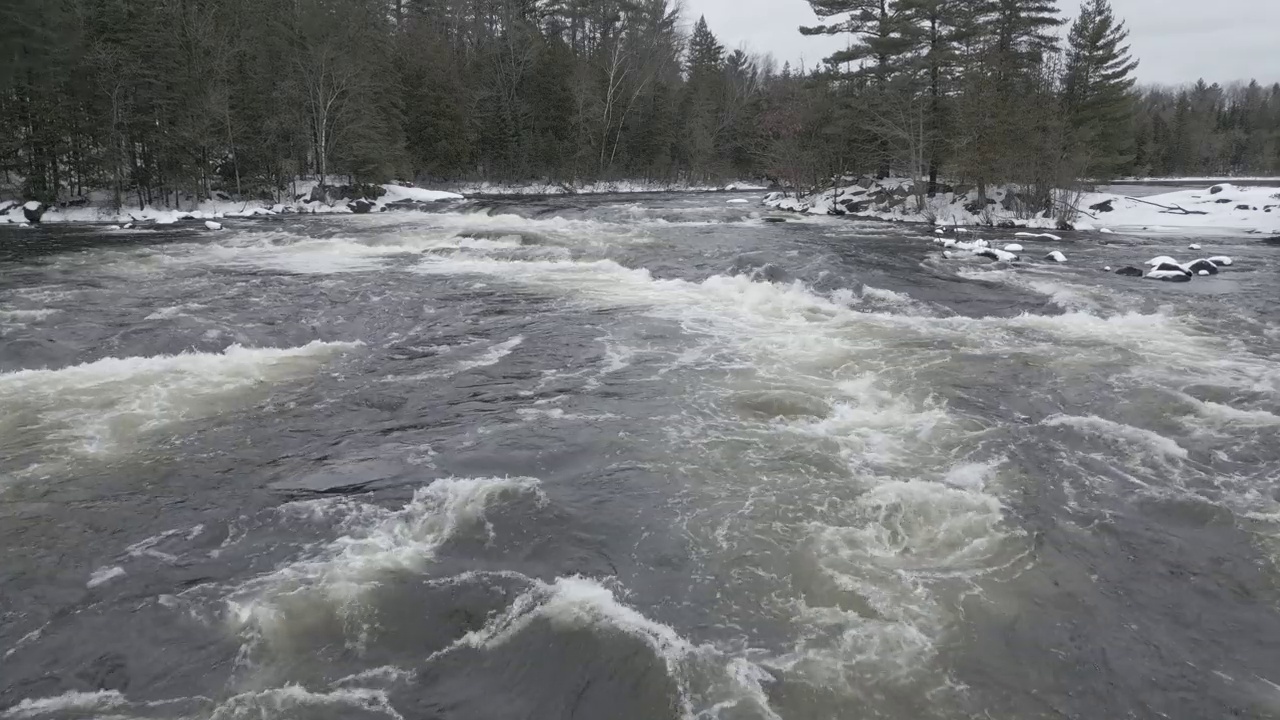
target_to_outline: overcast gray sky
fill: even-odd
[[[1256,78],[1263,83],[1280,82],[1280,0],[1112,0],[1114,10],[1128,25],[1133,54],[1142,62],[1137,73],[1142,83],[1182,84],[1202,77],[1211,83]],[[803,37],[796,28],[818,23],[805,0],[684,0],[686,17],[690,23],[704,13],[711,28],[725,46],[733,49],[744,43],[754,52],[772,52],[780,65],[785,59],[795,64],[802,58],[809,67],[846,43],[835,37]],[[1079,0],[1059,0],[1064,13],[1074,17]]]

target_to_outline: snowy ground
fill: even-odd
[[[466,195],[500,195],[523,196],[577,194],[602,194],[668,192],[701,192],[766,190],[766,186],[740,181],[722,185],[699,185],[684,183],[660,182],[637,180],[624,180],[581,184],[547,183],[506,184],[482,182],[447,186],[450,190]]]
[[[291,213],[312,214],[346,214],[356,212],[357,201],[342,200],[332,205],[319,202],[304,201],[273,204],[223,200],[206,200],[193,209],[177,210],[160,207],[150,207],[141,210],[127,207],[116,211],[100,205],[47,209],[41,218],[41,222],[93,222],[173,224],[181,220],[209,220],[230,217],[245,217]],[[368,206],[367,212],[379,212],[394,204],[428,203],[464,199],[460,194],[395,185],[382,185],[386,193]],[[7,223],[27,224],[22,205],[4,206],[9,203],[0,203],[0,224]],[[316,182],[298,183],[297,192],[301,195],[309,194]],[[27,203],[27,207],[36,207],[37,203]]]
[[[1280,234],[1280,187],[1242,187],[1224,183],[1202,189],[1176,191],[1138,199],[1111,193],[1087,193],[1078,200],[1079,215],[1071,224],[1076,230],[1158,231],[1183,228],[1240,233]],[[810,196],[787,196],[775,192],[765,197],[764,205],[778,209],[815,214],[847,215],[894,221],[925,222],[942,226],[995,226],[1052,229],[1059,226],[1059,219],[1049,212],[1031,216],[1018,210],[1008,187],[990,191],[991,204],[978,204],[976,190],[963,194],[941,193],[920,203],[912,191],[912,180],[891,179],[862,182]]]
[[[357,207],[360,201],[343,200],[330,204],[305,200],[318,182],[314,179],[290,184],[289,193],[300,201],[281,203],[250,202],[227,200],[207,200],[181,211],[157,206],[144,209],[129,206],[118,211],[107,208],[106,193],[94,193],[86,206],[46,209],[40,222],[84,222],[172,224],[182,220],[214,220],[223,218],[286,214],[346,214],[360,212],[381,212],[389,207],[459,200],[471,195],[500,195],[511,196],[675,192],[760,191],[766,187],[746,182],[736,182],[721,186],[697,186],[685,184],[638,181],[603,182],[579,185],[551,184],[506,185],[479,183],[457,186],[450,190],[434,190],[390,184],[384,185],[385,194],[366,207]],[[29,224],[22,202],[4,201],[0,203],[0,224]],[[343,178],[331,178],[329,184],[336,187],[344,183]],[[24,206],[33,210],[40,206],[33,202]]]

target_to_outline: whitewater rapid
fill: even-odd
[[[0,579],[16,598],[0,636],[2,717],[419,717],[451,707],[458,717],[885,718],[1048,717],[1046,710],[1107,717],[1148,710],[1189,718],[1231,707],[1269,718],[1280,709],[1265,631],[1280,628],[1274,607],[1280,516],[1275,480],[1280,327],[1270,307],[1256,302],[1272,277],[1247,248],[1229,248],[1244,269],[1195,296],[1129,283],[1094,268],[1135,246],[1076,247],[1067,266],[947,264],[923,231],[823,218],[769,224],[757,207],[706,195],[656,199],[558,200],[367,217],[229,222],[217,236],[174,228],[157,244],[141,236],[82,252],[9,257],[0,291],[0,326],[14,351],[0,366],[3,542],[31,547],[29,558],[0,561]],[[1197,688],[1190,705],[1171,686]]]

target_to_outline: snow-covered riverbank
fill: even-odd
[[[290,187],[295,201],[281,203],[211,199],[194,205],[187,199],[185,209],[158,207],[113,209],[107,206],[104,193],[98,193],[83,205],[68,207],[46,207],[37,202],[0,201],[0,224],[30,224],[34,222],[74,222],[170,224],[185,220],[203,220],[288,214],[360,214],[430,206],[436,203],[463,200],[470,196],[496,196],[583,195],[632,193],[756,191],[766,190],[764,186],[747,182],[736,182],[719,186],[639,181],[622,181],[581,184],[507,184],[477,183],[449,186],[448,190],[411,187],[394,184],[381,185],[383,194],[375,199],[340,197],[341,192],[316,192],[316,181],[307,181]]]
[[[580,184],[546,182],[542,183],[508,184],[483,182],[443,186],[448,190],[465,195],[495,196],[585,195],[678,192],[762,191],[769,188],[755,183],[739,181],[721,185],[697,184],[640,180],[623,180],[595,182]]]
[[[39,203],[0,202],[0,223],[28,224],[32,222],[86,222],[171,224],[184,220],[207,220],[234,217],[247,217],[286,214],[358,214],[383,211],[395,208],[411,208],[446,201],[464,200],[461,194],[390,184],[380,186],[384,193],[374,200],[331,197],[313,192],[315,182],[300,186],[295,202],[282,203],[224,200],[207,200],[183,210],[158,207],[113,209],[96,203],[75,207],[57,207],[45,208]]]
[[[893,221],[921,222],[944,226],[985,226],[1053,229],[1063,227],[1061,210],[1031,214],[1022,209],[1017,194],[1005,187],[992,190],[986,203],[980,203],[976,190],[962,187],[930,197],[919,198],[913,191],[912,180],[863,180],[851,185],[808,196],[789,196],[776,192],[765,197],[764,205],[778,209],[815,214],[844,215]],[[1166,229],[1195,228],[1204,230],[1270,234],[1280,234],[1280,187],[1244,187],[1223,183],[1202,189],[1171,192],[1139,199],[1112,193],[1085,193],[1072,201],[1077,211],[1068,226],[1079,230],[1116,229],[1157,232]]]

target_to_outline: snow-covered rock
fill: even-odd
[[[944,258],[950,259],[953,258],[953,253],[949,250],[944,250],[942,254]]]
[[[204,224],[207,229],[213,231],[217,231],[222,229],[224,227],[219,223],[212,220],[207,220]]]
[[[387,204],[405,200],[424,203],[463,199],[462,195],[450,192],[428,190],[426,189],[389,184],[381,186],[387,193],[380,199]]]
[[[974,256],[979,256],[988,257],[998,261],[1011,262],[1019,260],[1019,256],[1012,252],[991,248],[985,247],[973,251]]]
[[[28,223],[36,224],[40,223],[46,210],[45,205],[38,201],[29,201],[22,206],[23,215]]]
[[[1015,234],[1016,237],[1033,238],[1046,239],[1054,241],[1061,241],[1062,237],[1047,233],[1042,233],[1038,234],[1026,232],[1019,232]]]
[[[1101,228],[1100,227],[1099,232],[1105,234],[1114,234],[1114,231],[1108,228]]]
[[[1184,266],[1180,264],[1172,263],[1160,263],[1151,268],[1151,272],[1179,272],[1190,277],[1193,273]]]
[[[1145,275],[1149,279],[1155,279],[1164,281],[1179,282],[1188,282],[1192,277],[1187,273],[1176,271],[1155,269]]]
[[[727,201],[727,204],[746,204],[750,202],[748,199],[737,198],[733,199]]]
[[[1196,243],[1193,243],[1188,246],[1190,250],[1201,250],[1202,246],[1201,245]]]
[[[1198,259],[1181,266],[1186,271],[1200,275],[1215,275],[1219,273],[1218,265],[1206,259]]]
[[[1003,249],[1008,252],[1020,252],[1024,251],[1024,247],[1022,245],[1015,243],[1005,245]]]
[[[1055,250],[1044,256],[1045,259],[1052,260],[1059,263],[1067,262],[1067,259],[1063,253],[1059,251]]]
[[[1219,266],[1231,266],[1233,262],[1232,258],[1225,256],[1215,256],[1207,258],[1207,260],[1212,263]]]
[[[1177,265],[1179,264],[1177,260],[1169,256],[1157,256],[1145,262],[1144,264],[1150,266],[1157,266],[1163,264],[1168,264]]]

